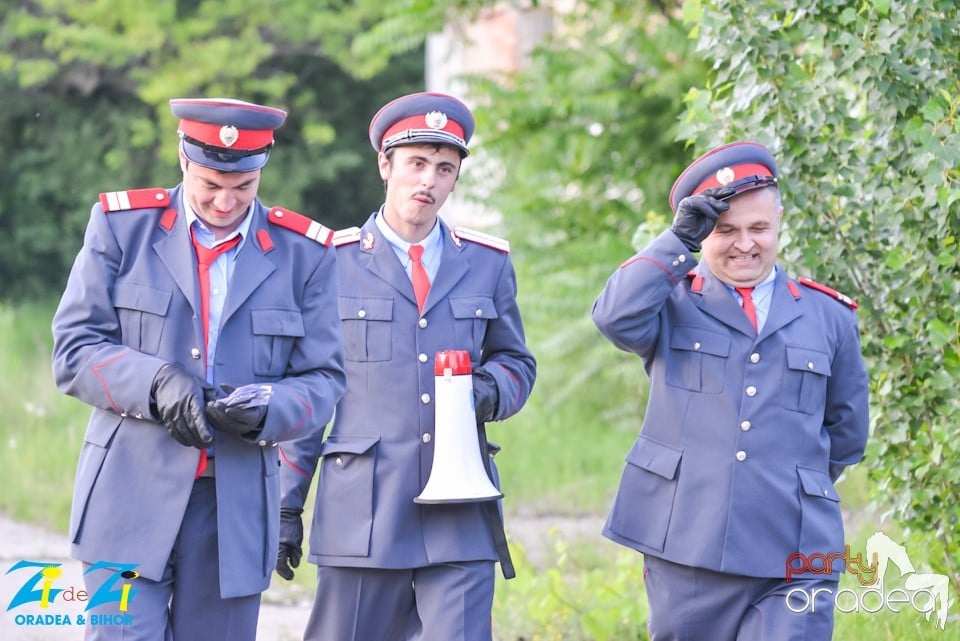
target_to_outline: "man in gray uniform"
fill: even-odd
[[[310,560],[319,565],[316,598],[304,638],[316,641],[393,641],[406,638],[452,641],[490,641],[495,560],[510,572],[497,502],[426,504],[413,502],[428,481],[435,450],[435,356],[439,351],[458,350],[469,352],[483,456],[488,458],[482,423],[509,418],[523,407],[535,381],[535,361],[526,346],[517,298],[517,284],[506,241],[462,228],[450,229],[437,215],[455,185],[474,125],[472,114],[460,100],[442,94],[420,93],[401,97],[384,106],[371,121],[370,138],[386,188],[385,204],[361,227],[338,233],[336,240],[340,278],[339,312],[344,331],[347,388],[326,441],[315,435],[283,445],[281,547],[277,570],[288,578],[299,560],[302,535],[300,515],[313,474],[320,468],[310,539]],[[495,468],[489,460],[490,478],[496,480]]]
[[[70,528],[74,556],[83,562],[91,615],[106,615],[110,625],[89,625],[85,639],[254,641],[261,593],[268,586],[275,560],[279,529],[278,442],[322,429],[344,389],[341,324],[336,314],[336,265],[331,231],[303,216],[279,207],[266,208],[257,197],[260,175],[286,113],[279,109],[228,99],[172,99],[171,110],[179,119],[181,184],[172,189],[144,189],[103,193],[93,208],[84,239],[53,321],[55,378],[60,389],[93,407],[78,464]]]
[[[646,589],[651,609],[649,627],[653,640],[826,640],[832,636],[833,601],[842,560],[820,573],[788,577],[786,566],[793,553],[827,555],[844,551],[843,528],[835,483],[844,468],[861,459],[868,434],[868,380],[861,353],[855,302],[808,279],[792,280],[776,262],[782,209],[775,160],[764,146],[750,142],[736,142],[710,151],[690,165],[675,182],[669,201],[675,212],[674,225],[614,272],[593,306],[593,318],[601,333],[619,348],[640,355],[650,379],[649,399],[641,433],[627,456],[621,481],[603,535],[644,553]],[[702,264],[693,256],[702,248]],[[812,594],[821,594],[813,608]]]

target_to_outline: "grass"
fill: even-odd
[[[607,267],[592,267],[586,255],[579,264],[554,265],[539,274],[521,274],[521,288],[546,289],[552,296],[526,294],[524,306],[529,342],[539,362],[538,383],[526,408],[517,416],[488,428],[489,437],[504,447],[497,460],[504,486],[508,531],[511,515],[538,516],[543,524],[542,550],[526,550],[520,541],[510,541],[519,577],[508,582],[498,577],[494,614],[497,641],[624,641],[645,639],[646,608],[640,555],[601,538],[599,530],[576,538],[550,524],[563,515],[603,515],[616,486],[626,453],[635,438],[645,398],[645,378],[637,358],[610,348],[596,333],[588,316],[596,291],[582,289],[582,282],[603,282]],[[9,381],[0,391],[0,410],[5,418],[0,438],[0,510],[18,519],[66,532],[75,466],[89,412],[86,406],[61,394],[53,384],[50,365],[52,303],[40,304],[0,305],[0,363]],[[900,612],[837,613],[835,640],[960,640],[960,623],[951,619],[943,632],[916,612],[906,609]],[[855,468],[841,483],[840,491],[853,529],[847,532],[853,549],[862,549],[867,536],[880,529],[895,538],[899,533],[866,509],[869,486],[864,469]],[[315,569],[304,560],[292,585],[275,579],[271,597],[303,602],[311,597],[315,582]],[[930,551],[910,548],[911,559],[920,567]],[[852,585],[852,577],[845,575],[843,585]]]
[[[6,384],[0,387],[0,412],[5,419],[0,438],[0,479],[5,490],[0,498],[0,509],[20,520],[39,524],[59,532],[65,532],[68,526],[71,495],[77,458],[89,411],[86,406],[60,393],[54,385],[50,363],[51,343],[50,326],[53,304],[28,303],[16,306],[0,305],[0,371],[6,372]]]

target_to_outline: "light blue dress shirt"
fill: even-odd
[[[425,248],[421,260],[432,284],[438,271],[442,252],[441,226],[436,222],[426,238],[418,244]],[[407,274],[412,279],[411,267],[412,261],[407,253],[409,248],[413,244],[402,239],[386,222],[383,215],[382,207],[375,220],[378,228],[390,244],[401,263],[404,267]]]
[[[757,320],[757,329],[758,333],[761,331],[769,314],[772,298],[772,294],[777,271],[776,265],[768,276],[762,282],[755,286],[751,296],[755,308]],[[741,307],[743,299],[733,286],[724,283]]]
[[[207,349],[206,360],[206,380],[213,383],[213,370],[222,314],[227,294],[228,287],[240,249],[246,241],[250,224],[250,209],[245,215],[239,227],[231,234],[222,240],[215,243],[213,234],[196,215],[184,197],[184,208],[188,225],[194,233],[197,242],[206,247],[212,248],[216,245],[229,240],[239,235],[241,239],[237,246],[218,256],[210,268],[210,292],[208,334],[206,344]]]

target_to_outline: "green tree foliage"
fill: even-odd
[[[21,3],[0,2],[0,88],[5,93],[0,116],[0,139],[6,152],[7,168],[0,178],[0,299],[59,292],[70,262],[79,247],[90,206],[100,191],[173,185],[180,179],[176,158],[176,121],[166,104],[172,97],[227,96],[284,107],[291,113],[285,126],[277,132],[277,148],[260,184],[263,200],[299,210],[333,227],[345,226],[363,219],[382,201],[382,187],[365,134],[370,117],[382,103],[398,95],[423,88],[423,37],[401,49],[365,50],[355,41],[381,20],[386,7],[379,0],[262,2],[253,0],[37,0]],[[421,31],[439,30],[443,24],[420,22]]]
[[[533,51],[526,65],[516,74],[471,79],[471,94],[477,101],[477,135],[484,160],[470,166],[462,179],[468,192],[501,214],[517,249],[517,263],[526,300],[525,314],[540,361],[537,401],[567,429],[580,417],[590,417],[591,430],[620,430],[629,441],[635,436],[645,395],[645,380],[634,356],[616,351],[599,336],[590,318],[591,304],[612,271],[632,253],[630,238],[639,221],[665,222],[669,187],[689,155],[675,138],[684,92],[705,73],[703,65],[691,60],[692,47],[678,18],[657,3],[632,0],[591,0],[576,3],[570,12],[551,14],[553,33]]]
[[[786,207],[782,255],[789,264],[859,299],[864,350],[872,377],[873,435],[866,454],[877,501],[886,507],[893,526],[903,526],[918,549],[931,549],[931,563],[960,586],[960,409],[956,385],[960,377],[960,145],[960,9],[954,1],[782,1],[774,2],[691,1],[684,4],[700,53],[714,65],[709,85],[689,91],[681,135],[700,149],[735,138],[754,138],[770,145],[780,160]]]

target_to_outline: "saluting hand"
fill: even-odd
[[[673,221],[672,230],[691,252],[699,252],[701,248],[701,243],[712,231],[720,214],[724,212],[729,208],[729,204],[723,200],[731,196],[735,193],[733,189],[728,187],[714,187],[694,195],[685,197],[678,203],[676,213]]]

